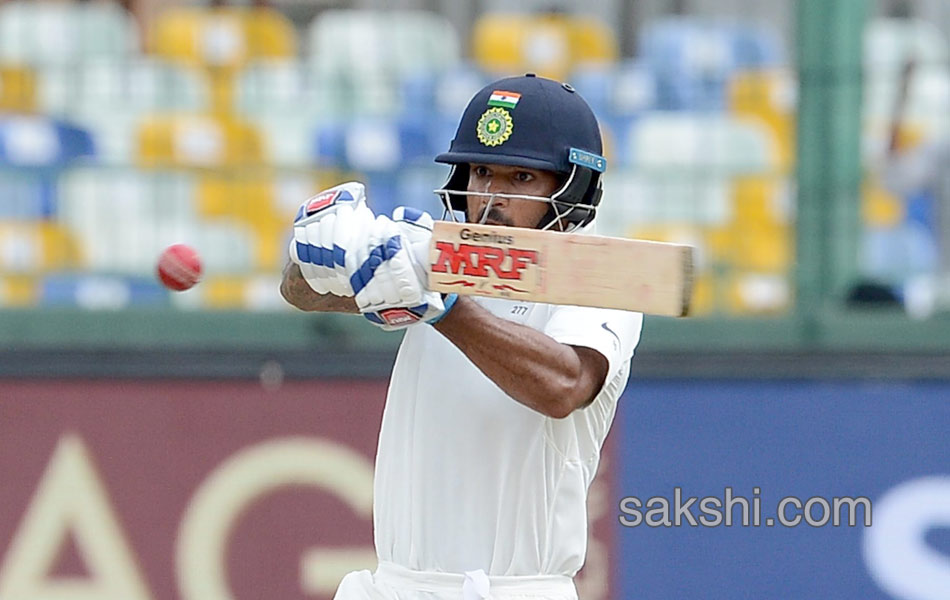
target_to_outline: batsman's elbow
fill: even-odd
[[[579,386],[572,382],[566,380],[562,383],[553,387],[548,391],[547,400],[542,405],[539,410],[543,415],[556,419],[563,419],[568,417],[578,408],[586,404],[586,396],[580,391]]]

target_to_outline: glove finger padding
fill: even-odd
[[[351,278],[357,304],[360,308],[393,304],[399,303],[401,299],[400,290],[402,286],[393,279],[392,259],[404,251],[398,229],[390,219],[384,216],[378,216],[365,243],[361,244],[357,257],[358,266],[355,281]]]
[[[361,244],[368,244],[368,237],[375,223],[375,217],[368,207],[364,205],[356,207],[340,206],[337,211],[332,238],[333,260],[333,268],[339,284],[347,290],[349,295],[356,295],[353,290],[347,265],[356,261],[355,253]]]
[[[343,268],[346,246],[340,246],[336,240],[337,226],[337,214],[341,211],[351,214],[359,214],[363,223],[367,225],[373,221],[372,213],[365,203],[365,187],[359,182],[347,182],[324,191],[312,197],[302,204],[295,219],[294,236],[290,246],[290,259],[301,267],[301,272],[312,289],[321,294],[331,293],[341,296],[353,296],[353,291]],[[351,219],[354,228],[358,225]]]
[[[420,322],[437,323],[455,303],[458,295],[452,294],[443,299],[441,294],[426,290],[428,257],[433,221],[430,215],[419,210],[407,207],[398,207],[393,213],[393,221],[400,240],[399,248],[394,250],[388,260],[377,266],[373,276],[367,285],[368,290],[362,299],[357,293],[357,302],[365,318],[387,331],[400,330]],[[387,296],[394,291],[399,297],[399,302],[374,303],[382,296]],[[394,290],[386,288],[387,281],[393,285]],[[391,230],[387,233],[392,241],[394,234]],[[381,216],[378,221],[385,223]]]
[[[428,263],[432,232],[434,224],[432,217],[426,212],[410,207],[399,206],[393,212],[393,221],[399,226],[401,234],[408,242],[410,258],[417,275],[424,287],[427,283],[428,275],[426,266]]]
[[[331,214],[318,221],[307,226],[309,236],[310,230],[318,230],[317,240],[312,240],[315,246],[318,242],[321,254],[322,274],[331,293],[339,296],[352,295],[352,291],[349,285],[342,284],[336,276],[335,263],[334,231],[339,212],[347,207],[339,207],[337,214]]]
[[[323,295],[330,293],[329,288],[318,272],[318,268],[309,262],[309,257],[298,257],[298,248],[302,252],[307,252],[307,247],[305,243],[299,244],[296,237],[297,231],[295,228],[295,238],[290,241],[290,251],[291,260],[299,267],[301,274],[312,290],[318,294]],[[304,229],[300,227],[300,233],[304,235]]]
[[[325,223],[332,227],[335,215],[331,213],[324,216],[319,220],[311,222],[301,227],[294,228],[303,230],[309,258],[310,269],[314,277],[320,280],[322,286],[328,289],[330,293],[338,294],[339,290],[334,287],[331,278],[333,274],[332,265],[332,255],[324,246],[324,237],[322,233]]]

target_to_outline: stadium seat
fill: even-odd
[[[55,171],[51,173],[44,170],[40,170],[6,167],[0,167],[0,217],[0,221],[37,221],[47,219],[54,215],[56,207],[55,190]]]
[[[428,164],[436,154],[447,149],[456,132],[461,115],[470,100],[479,90],[490,82],[489,76],[472,64],[462,64],[457,67],[438,74],[418,73],[405,77],[402,84],[403,96],[403,109],[399,119],[403,130],[415,130],[409,136],[415,138],[410,154],[414,154],[418,164]],[[429,139],[422,145],[421,135]]]
[[[645,114],[634,124],[628,137],[628,149],[634,166],[646,169],[683,169],[711,172],[721,175],[755,174],[764,172],[773,173],[779,168],[780,151],[769,129],[757,121],[726,114],[669,112],[661,111]]]
[[[33,112],[36,108],[37,103],[36,98],[36,73],[29,67],[0,63],[0,113],[8,112],[27,113]]]
[[[418,73],[441,73],[455,66],[461,53],[458,33],[446,19],[434,13],[421,11],[327,10],[319,14],[308,27],[307,39],[308,43],[307,58],[321,84],[336,96],[328,98],[327,106],[340,111],[345,115],[362,114],[391,115],[400,110],[400,83],[403,78]]]
[[[317,130],[314,141],[315,160],[322,165],[360,174],[369,189],[368,202],[375,211],[389,213],[396,206],[409,203],[401,200],[399,189],[402,172],[411,169],[432,169],[434,155],[443,148],[447,148],[451,138],[444,139],[440,143],[433,141],[433,130],[430,123],[410,117],[403,120],[378,117],[364,117],[342,122],[331,122],[324,124]]]
[[[236,109],[242,118],[255,125],[262,134],[266,153],[272,163],[279,166],[302,167],[310,164],[312,139],[318,123],[327,121],[343,110],[329,107],[327,99],[334,95],[324,86],[318,85],[315,73],[304,63],[291,59],[254,60],[238,74],[235,96]]]
[[[138,132],[138,163],[146,167],[234,167],[260,165],[265,161],[263,140],[261,134],[251,124],[235,118],[206,115],[156,115],[142,119]]]
[[[65,117],[89,130],[94,138],[100,160],[111,164],[126,165],[135,160],[135,131],[139,122],[145,115],[157,113],[201,111],[210,106],[210,90],[206,81],[195,69],[151,57],[102,58],[85,61],[77,65],[52,65],[39,68],[39,106],[46,113]]]
[[[579,65],[588,64],[607,65],[619,57],[619,46],[613,33],[607,25],[590,17],[558,14],[527,15],[500,13],[489,13],[477,19],[472,32],[472,55],[481,68],[496,74],[505,73],[532,72],[561,81]]]
[[[51,271],[75,269],[83,264],[83,256],[74,233],[61,224],[47,221],[19,222],[0,221],[0,272],[24,274],[46,273]]]
[[[608,67],[584,66],[571,73],[569,81],[590,104],[601,124],[607,158],[613,165],[629,165],[632,158],[627,151],[629,147],[627,137],[637,119],[643,114],[657,108],[657,84],[652,72],[638,61],[624,61]]]
[[[45,112],[57,115],[113,115],[117,113],[137,115],[156,112],[205,110],[209,106],[210,92],[207,83],[196,69],[152,57],[125,56],[118,58],[104,58],[87,60],[75,65],[52,65],[40,69],[40,107]]]
[[[200,67],[205,71],[212,89],[212,105],[216,111],[226,113],[233,109],[234,97],[235,73],[250,61],[257,59],[294,57],[297,53],[297,39],[295,27],[280,11],[265,8],[217,7],[174,7],[158,14],[151,28],[150,49],[155,55]]]
[[[0,4],[0,62],[28,64],[74,64],[90,59],[104,57],[123,57],[136,53],[139,49],[138,33],[132,17],[115,2],[31,2],[18,0]]]
[[[446,181],[449,170],[447,166],[434,164],[430,166],[419,166],[406,169],[401,171],[395,184],[396,188],[394,206],[410,206],[428,213],[437,219],[443,214],[443,206],[441,200],[434,194],[434,190],[440,188]]]
[[[787,277],[792,258],[790,201],[777,145],[767,126],[752,119],[716,113],[653,112],[643,114],[629,132],[631,167],[610,171],[605,176],[605,189],[620,202],[605,202],[599,217],[601,233],[693,243],[703,256],[698,278],[727,276],[728,285],[707,287],[708,309],[719,308],[742,313],[785,311],[789,302]],[[784,287],[768,283],[784,282]]]
[[[39,288],[37,278],[34,274],[22,275],[4,273],[0,278],[0,307],[13,308],[24,308],[36,306],[39,298]]]
[[[228,274],[249,272],[253,267],[254,233],[243,224],[223,219],[202,219],[197,212],[196,203],[197,184],[194,176],[178,171],[142,171],[134,169],[86,168],[69,170],[61,179],[59,188],[60,221],[78,241],[84,260],[84,267],[90,271],[137,276],[152,276],[157,257],[162,249],[174,243],[186,242],[195,247],[201,255],[208,273]]]
[[[732,219],[731,194],[729,175],[698,169],[681,168],[672,169],[647,168],[609,169],[605,174],[605,189],[609,195],[598,212],[599,232],[609,235],[632,237],[636,229],[658,225],[665,226],[684,224],[707,227],[724,225]]]
[[[778,35],[768,27],[738,22],[730,22],[689,17],[669,17],[652,21],[644,25],[641,32],[638,54],[657,76],[660,108],[671,110],[725,110],[728,80],[736,71],[782,66],[784,62]]]
[[[728,96],[729,110],[734,115],[758,120],[771,131],[777,145],[779,167],[784,172],[788,172],[792,167],[795,150],[795,135],[796,85],[792,74],[785,70],[745,70],[737,72],[729,83]]]
[[[208,222],[234,222],[239,223],[253,233],[253,269],[263,272],[274,271],[282,268],[287,256],[287,237],[293,217],[298,207],[308,198],[319,192],[321,188],[315,178],[305,175],[276,174],[267,170],[257,172],[241,173],[216,173],[203,176],[197,185],[196,196],[198,216]]]
[[[42,279],[38,292],[38,303],[44,307],[73,307],[88,310],[119,310],[137,307],[164,307],[170,304],[169,292],[159,284],[155,278],[150,276],[126,276],[111,274],[81,274],[64,273],[50,275]]]
[[[48,168],[64,166],[85,157],[92,157],[95,153],[92,138],[88,132],[67,122],[41,117],[21,115],[0,115],[0,166]]]
[[[159,56],[204,67],[235,69],[256,58],[276,58],[291,57],[297,54],[297,35],[292,23],[280,11],[259,8],[219,7],[212,8],[196,7],[176,7],[165,10],[157,15],[152,26],[150,48],[151,52]]]
[[[249,116],[276,116],[291,113],[308,118],[315,118],[327,112],[328,108],[321,103],[325,99],[320,95],[324,86],[320,85],[315,73],[304,63],[293,58],[256,59],[241,70],[238,76],[235,107],[242,114]]]

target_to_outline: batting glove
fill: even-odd
[[[372,211],[366,206],[364,185],[357,182],[348,182],[326,190],[307,200],[299,209],[294,224],[294,237],[290,244],[290,259],[299,265],[303,276],[313,290],[320,294],[331,293],[340,296],[354,296],[345,267],[345,257],[352,244],[360,237],[361,231],[370,227],[375,219]]]
[[[420,322],[434,323],[441,319],[455,303],[457,296],[453,294],[445,298],[440,294],[426,289],[426,263],[433,222],[430,215],[414,209],[401,207],[394,210],[393,219],[378,216],[365,245],[350,255],[351,284],[356,294],[356,302],[365,318],[387,331],[399,330]]]

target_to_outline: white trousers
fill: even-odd
[[[572,578],[565,576],[515,576],[489,577],[482,570],[466,572],[462,574],[414,571],[392,563],[382,562],[374,574],[367,570],[352,572],[345,576],[338,588],[333,600],[579,600]]]

